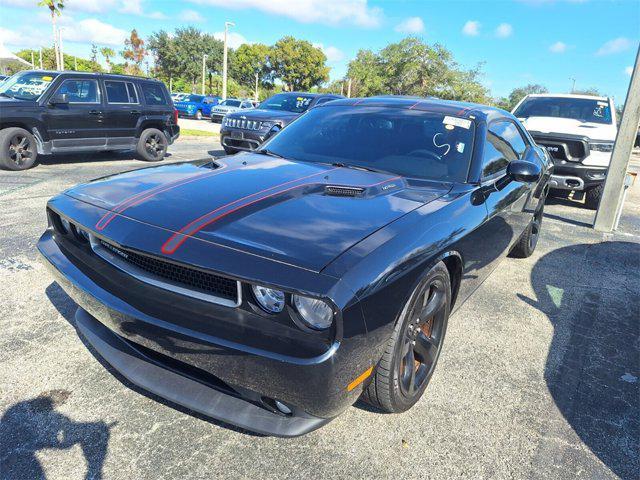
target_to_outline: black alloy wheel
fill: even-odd
[[[0,164],[5,168],[9,170],[24,170],[33,166],[37,156],[37,151],[35,139],[28,131],[18,127],[6,128],[0,132]]]
[[[137,152],[144,161],[159,161],[163,159],[166,154],[168,146],[167,138],[163,132],[154,128],[149,128],[144,131],[140,137],[137,147]]]

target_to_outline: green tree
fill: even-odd
[[[263,44],[243,44],[234,52],[230,66],[230,77],[243,86],[254,91],[254,98],[257,100],[259,96],[259,87],[270,88],[273,84],[273,74],[269,59],[271,49]]]
[[[446,99],[469,101],[484,103],[488,101],[487,90],[480,82],[481,66],[468,70],[461,69],[448,50],[439,44],[429,45],[416,37],[407,37],[399,42],[390,44],[377,53],[367,50],[360,50],[355,59],[349,63],[348,76],[352,81],[352,96],[367,96],[383,94],[430,96]]]
[[[42,0],[38,2],[38,6],[43,6],[49,9],[50,11],[52,26],[53,43],[55,55],[56,65],[56,69],[60,70],[61,66],[57,36],[56,17],[61,15],[62,11],[64,8],[64,0]]]
[[[495,102],[498,107],[508,111],[511,111],[527,94],[539,94],[548,93],[548,89],[544,86],[539,84],[529,84],[522,87],[518,87],[512,90],[508,97],[504,97]]]
[[[104,47],[100,48],[100,53],[104,58],[107,65],[108,72],[112,70],[111,61],[111,60],[114,56],[115,58],[115,51],[111,48],[107,47]]]
[[[195,27],[177,28],[172,36],[163,31],[153,33],[149,40],[149,50],[153,53],[157,69],[157,76],[170,84],[184,80],[191,83],[190,91],[195,91],[198,81],[202,75],[202,63],[203,55],[207,54],[206,65],[208,88],[212,88],[212,76],[221,72],[222,68],[223,45],[222,41],[215,39],[212,35],[203,33]],[[174,86],[173,90],[177,91]]]
[[[289,91],[300,90],[307,90],[328,80],[329,69],[326,65],[326,57],[324,53],[307,41],[296,39],[290,36],[285,36],[274,45],[270,59],[275,76],[281,80]]]
[[[603,96],[606,96],[601,93],[597,87],[589,87],[591,88],[573,90],[571,93],[573,94],[580,95]]]

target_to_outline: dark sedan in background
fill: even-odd
[[[548,156],[510,113],[484,106],[428,99],[374,98],[337,100],[310,110],[254,152],[134,171],[80,185],[51,199],[47,208],[49,225],[37,246],[55,278],[78,304],[76,328],[105,360],[135,384],[190,409],[252,431],[281,436],[302,435],[330,421],[361,397],[384,412],[404,412],[420,399],[436,367],[450,315],[487,277],[503,256],[529,257],[537,245],[551,166]]]
[[[258,108],[245,112],[232,113],[224,117],[220,132],[222,146],[227,154],[232,154],[241,151],[251,151],[256,149],[265,141],[310,108],[341,98],[342,96],[331,94],[319,94],[300,92],[288,92],[274,95],[261,103]]]

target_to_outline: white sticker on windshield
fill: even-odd
[[[463,153],[465,148],[465,144],[461,142],[457,142],[456,145],[456,149],[458,153]]]
[[[467,129],[469,129],[471,125],[471,121],[467,119],[464,119],[456,117],[449,116],[445,116],[443,120],[443,123],[447,125],[451,125],[461,127]]]
[[[608,103],[603,101],[597,101],[597,104],[601,106],[608,106]]]

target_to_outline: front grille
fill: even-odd
[[[555,137],[547,135],[541,136],[533,135],[534,138],[537,144],[547,149],[549,153],[554,160],[561,160],[575,162],[581,162],[588,154],[588,147],[585,140],[574,139],[559,137]]]
[[[224,277],[192,268],[165,261],[155,257],[144,255],[128,249],[117,247],[101,239],[98,243],[122,261],[158,278],[165,280],[169,283],[182,286],[237,303],[238,299],[238,285],[237,281]]]
[[[261,129],[263,124],[261,121],[236,118],[226,118],[226,126],[230,127],[235,128],[250,130],[254,130],[256,131]]]

